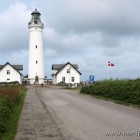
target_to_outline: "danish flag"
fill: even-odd
[[[108,66],[114,66],[114,64],[109,61],[108,62]]]

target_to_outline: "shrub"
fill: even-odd
[[[20,85],[18,81],[13,81],[11,82],[0,82],[0,85]]]
[[[129,103],[138,104],[140,105],[140,80],[139,78],[134,80],[129,79],[125,79],[117,80],[119,79],[113,80],[106,80],[98,81],[93,85],[82,87],[81,91],[80,92],[82,93],[94,95],[98,96],[102,96],[108,98],[115,99],[113,100],[118,100]]]

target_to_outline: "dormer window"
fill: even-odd
[[[36,65],[38,62],[39,61],[36,61]]]
[[[37,49],[37,44],[36,47]]]

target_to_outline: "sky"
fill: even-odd
[[[124,79],[128,78],[133,79],[140,77],[140,0],[40,0],[8,0],[1,2],[0,15],[1,22],[0,23],[0,64],[2,65],[8,62],[12,64],[23,64],[23,76],[28,74],[29,43],[29,34],[28,23],[31,19],[31,13],[37,8],[41,15],[41,20],[45,26],[43,32],[44,53],[45,75],[51,80],[52,68],[52,64],[61,64],[69,62],[73,64],[77,64],[79,68],[78,70],[82,73],[81,77],[81,81],[88,80],[90,75],[94,75],[95,80],[102,80],[107,78],[107,72],[108,74],[108,78],[119,79]],[[112,67],[107,66],[108,60],[116,66]]]

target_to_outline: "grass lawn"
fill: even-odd
[[[20,100],[18,104],[13,107],[15,108],[13,108],[9,118],[6,123],[6,130],[5,132],[1,134],[0,139],[3,140],[14,140],[14,137],[17,131],[18,122],[22,108],[26,93],[26,91],[24,91],[20,96]]]

